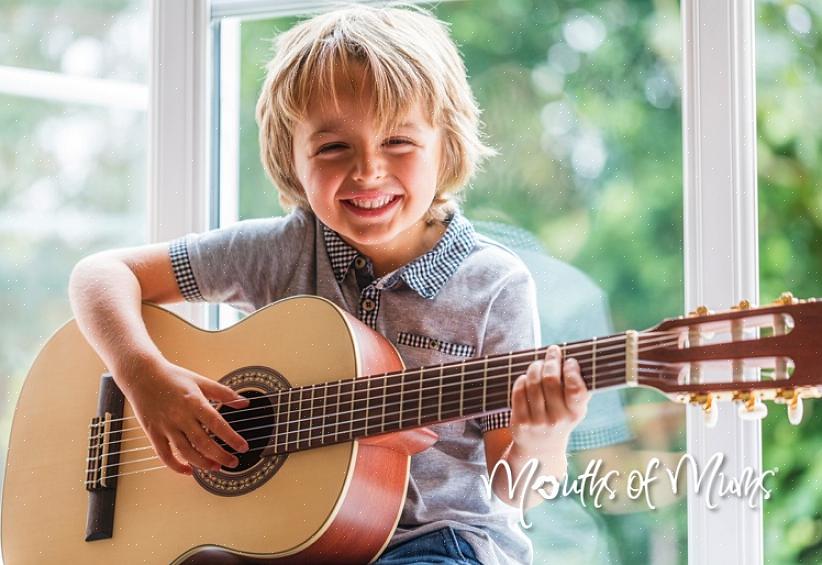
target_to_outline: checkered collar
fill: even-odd
[[[458,209],[447,221],[446,230],[434,248],[387,276],[390,278],[399,277],[412,289],[424,298],[433,299],[477,243],[474,228]],[[321,222],[325,244],[336,280],[341,284],[354,261],[360,253],[343,240],[336,232]]]

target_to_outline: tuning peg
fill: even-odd
[[[704,422],[707,428],[714,428],[718,420],[718,410],[713,393],[692,393],[689,400],[693,404],[697,404],[701,406],[703,410]]]
[[[800,424],[803,417],[803,403],[802,399],[797,395],[788,405],[787,413],[789,422],[793,425],[796,426]]]
[[[752,393],[745,393],[741,398],[742,402],[738,409],[738,413],[741,419],[746,420],[760,420],[767,416],[768,410],[767,405],[764,404],[758,396]]]
[[[779,298],[772,303],[779,305],[788,305],[795,304],[799,302],[793,295],[791,292],[787,291],[781,294]]]
[[[703,305],[697,307],[694,311],[689,312],[688,317],[695,317],[704,316],[714,313],[707,306]]]
[[[710,429],[715,427],[718,421],[718,408],[714,403],[708,406],[704,406],[704,422],[706,427]]]
[[[730,310],[748,310],[752,308],[751,302],[746,299],[742,299],[736,306],[732,306]]]
[[[782,389],[774,400],[780,403],[786,403],[789,422],[793,425],[799,425],[803,417],[803,402],[799,391],[795,389]]]

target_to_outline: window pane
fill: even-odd
[[[0,66],[14,66],[96,78],[106,78],[143,83],[147,80],[148,26],[148,0],[79,0],[57,3],[45,0],[4,0],[0,6]]]
[[[4,463],[14,404],[25,377],[37,353],[51,334],[72,317],[67,294],[68,277],[74,264],[83,256],[99,250],[146,243],[145,176],[145,159],[146,120],[143,112],[114,111],[0,96],[0,278],[3,282],[0,292],[3,313],[2,336],[0,340],[0,371],[6,408],[2,412],[2,444],[0,448]]]
[[[465,59],[472,87],[481,107],[490,143],[501,151],[473,181],[464,208],[479,230],[517,250],[542,249],[528,263],[538,280],[544,340],[553,343],[631,329],[646,329],[665,317],[681,314],[683,296],[680,26],[678,1],[483,1],[439,3],[434,12],[448,23]],[[528,532],[535,544],[536,562],[559,559],[571,563],[687,563],[685,499],[672,497],[670,488],[657,491],[654,511],[642,500],[628,504],[623,490],[608,511],[593,509],[590,495],[584,508],[574,495],[543,504],[528,516],[535,523]],[[633,468],[644,472],[646,460],[655,455],[675,464],[684,450],[684,410],[653,391],[634,390],[597,394],[575,444],[581,450],[571,477],[584,473],[588,459],[602,457],[625,475]],[[254,109],[274,33],[294,25],[294,18],[242,22],[240,62],[221,60],[221,72],[240,76],[239,218],[281,214],[275,192],[260,167]]]
[[[756,39],[758,158],[761,300],[766,303],[788,290],[800,297],[819,296],[822,277],[822,149],[822,122],[818,119],[822,97],[822,6],[818,1],[781,2],[760,0],[757,4]],[[763,421],[763,469],[779,469],[770,485],[775,494],[764,505],[764,536],[765,562],[779,564],[822,561],[822,534],[820,528],[822,493],[819,488],[820,463],[817,455],[822,447],[822,412],[818,411],[818,401],[805,401],[803,423],[795,428],[787,421],[783,406],[771,405],[771,416]]]

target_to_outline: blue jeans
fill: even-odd
[[[472,547],[452,527],[445,527],[412,539],[390,548],[381,555],[374,565],[482,565],[477,559]]]

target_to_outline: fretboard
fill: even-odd
[[[516,378],[525,373],[531,362],[545,358],[547,347],[504,354],[475,358],[461,362],[423,367],[379,375],[335,381],[288,389],[275,397],[275,430],[272,443],[274,453],[292,452],[380,434],[456,420],[474,418],[511,409],[511,390]],[[635,331],[602,338],[562,344],[563,357],[574,357],[579,361],[583,377],[589,390],[594,391],[631,384],[636,375],[626,374],[626,366],[630,367],[626,351],[631,352],[629,334],[636,336]]]

